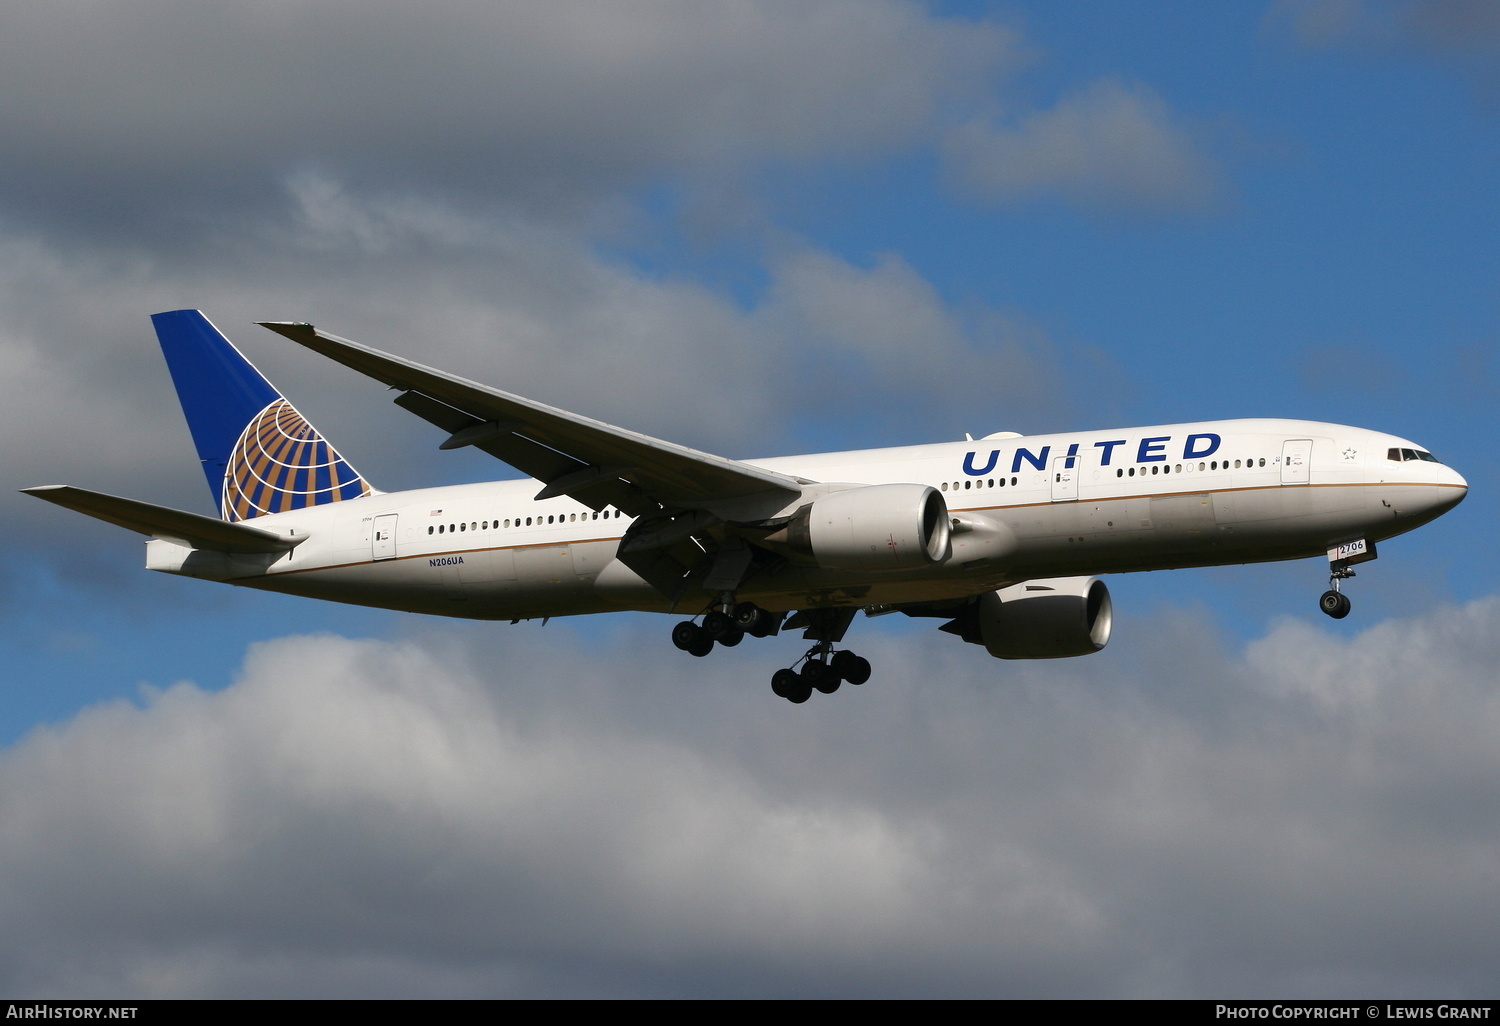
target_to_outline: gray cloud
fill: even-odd
[[[985,199],[1001,203],[1056,195],[1095,208],[1156,211],[1199,210],[1208,205],[1223,188],[1221,171],[1159,97],[1147,87],[1106,79],[1058,102],[1052,109],[1024,115],[1011,125],[976,119],[953,129],[944,142],[944,154],[955,184]]]
[[[661,175],[678,176],[774,161],[883,151],[912,144],[946,104],[979,91],[1019,61],[1015,37],[997,25],[942,20],[903,0],[726,3],[707,6],[670,0],[613,4],[574,0],[551,3],[454,3],[419,12],[395,2],[231,3],[205,7],[175,0],[129,0],[77,9],[10,5],[0,17],[0,86],[8,98],[0,122],[6,145],[7,191],[17,217],[40,211],[73,219],[75,230],[144,229],[179,231],[209,210],[266,203],[287,171],[311,167],[369,188],[421,183],[427,190],[557,209]]]
[[[1279,0],[1270,14],[1270,24],[1286,24],[1298,41],[1311,46],[1350,46],[1373,53],[1419,53],[1478,73],[1492,89],[1500,70],[1500,9],[1485,0]]]
[[[859,633],[879,671],[870,686],[793,709],[757,679],[777,641],[698,662],[609,629],[578,636],[571,626],[430,632],[401,643],[294,637],[252,648],[239,682],[215,695],[185,682],[36,731],[0,757],[0,889],[8,924],[0,972],[10,992],[173,994],[1275,994],[1485,994],[1496,973],[1496,728],[1500,598],[1375,626],[1348,640],[1290,620],[1240,652],[1224,652],[1198,617],[1162,610],[1152,627],[1133,619],[1103,656],[1055,664],[1001,664],[935,633]]]
[[[98,249],[15,236],[0,251],[0,300],[9,312],[0,336],[0,432],[10,443],[0,481],[12,488],[62,481],[203,510],[209,500],[146,314],[181,306],[200,306],[366,474],[386,488],[413,487],[461,477],[509,476],[510,470],[484,457],[435,455],[432,429],[391,406],[383,388],[286,344],[251,322],[268,319],[312,320],[337,333],[590,415],[736,457],[771,456],[794,447],[790,429],[809,409],[830,417],[881,416],[865,429],[865,444],[957,437],[1001,401],[1015,422],[1062,420],[1076,391],[1035,387],[1058,378],[1062,353],[1042,331],[994,310],[970,316],[952,309],[921,275],[895,256],[863,268],[800,241],[782,240],[768,264],[769,284],[747,305],[685,277],[647,273],[603,256],[574,231],[519,214],[474,217],[449,204],[408,194],[363,195],[328,177],[304,173],[289,178],[281,210],[242,232],[227,226],[200,243],[200,265],[166,267],[139,251],[108,257]],[[11,516],[68,535],[55,510],[10,492],[0,500]]]

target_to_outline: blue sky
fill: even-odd
[[[182,838],[250,801],[273,844],[225,831],[194,894],[164,893],[167,926],[153,934],[142,910],[120,910],[99,941],[51,927],[36,952],[0,949],[0,979],[27,993],[778,994],[1370,994],[1394,979],[1413,992],[1461,996],[1494,979],[1493,927],[1465,920],[1460,896],[1475,840],[1404,804],[1418,791],[1493,823],[1493,667],[1496,461],[1500,17],[1464,0],[1128,5],[842,3],[454,5],[417,21],[393,4],[228,5],[209,11],[141,0],[103,5],[88,25],[52,10],[0,14],[6,170],[0,190],[0,345],[7,554],[0,575],[0,812],[52,807],[37,836],[98,849],[97,864],[0,835],[1,883],[39,925],[106,878],[163,881],[166,870],[86,798],[116,788],[119,808],[156,808],[162,780],[205,775],[204,735],[246,746],[255,795],[201,789],[149,836]],[[252,325],[291,318],[596,417],[732,456],[1241,416],[1329,419],[1410,436],[1468,477],[1469,498],[1446,518],[1386,545],[1351,585],[1355,615],[1335,625],[1314,610],[1326,573],[1315,561],[1111,578],[1119,621],[1111,648],[1085,662],[1012,667],[896,617],[856,624],[860,646],[912,670],[788,719],[764,683],[783,656],[753,645],[690,665],[644,615],[515,627],[449,623],[237,591],[145,573],[138,539],[15,494],[59,481],[203,511],[212,509],[146,316],[201,306],[365,474],[385,490],[512,475],[480,453],[437,453],[435,435],[370,384]],[[412,809],[355,769],[415,750],[372,711],[393,695],[441,735],[454,708],[494,729],[452,779],[416,758],[433,807],[462,808],[492,772],[523,770],[564,826],[485,805],[455,821],[530,839],[497,863],[412,848],[401,863],[359,854],[353,876],[427,883],[316,935],[253,921],[241,896],[270,878],[280,846],[367,853],[363,808]],[[665,833],[811,854],[796,879],[811,889],[850,857],[868,871],[827,920],[857,931],[861,904],[888,909],[868,950],[836,943],[827,975],[809,975],[785,954],[818,934],[807,922],[710,911],[763,886],[766,908],[802,900],[732,862],[682,900],[585,857],[548,876],[541,852],[580,838],[610,852],[659,806],[675,810]],[[1164,858],[1138,831],[1237,808],[1265,848],[1244,867],[1209,843],[1180,869],[1204,885],[1176,893],[1139,867]],[[1269,870],[1311,821],[1334,857],[1367,859],[1369,888],[1299,890]],[[618,755],[622,780],[685,769],[715,784],[664,795],[645,782],[607,832],[586,811],[609,798],[607,757],[570,785],[555,768],[581,749]],[[442,868],[517,922],[563,921],[543,944],[446,926]],[[376,725],[320,741],[319,780],[356,781],[309,798],[294,774],[299,658],[315,723]],[[1458,866],[1452,893],[1407,873],[1401,830],[1425,830],[1436,862]],[[1361,948],[1368,916],[1410,917],[1406,902],[1433,910],[1407,946]],[[1057,942],[963,958],[951,972],[923,973],[929,960],[1019,930]],[[993,911],[946,929],[909,910],[968,889]],[[1213,889],[1233,889],[1242,924],[1220,948],[1184,949],[1180,940],[1226,914]],[[610,910],[664,942],[649,958],[595,939]],[[1067,790],[1026,736],[1091,745]],[[1351,751],[1390,749],[1406,777],[1341,775]],[[1130,867],[1065,854],[1107,833],[1130,852]],[[1423,936],[1467,950],[1444,968],[1417,952]],[[1314,944],[1295,916],[1315,904],[1335,923]],[[719,800],[745,809],[747,837],[716,828]],[[1274,768],[1291,764],[1326,778],[1303,797]],[[1352,803],[1380,811],[1332,827],[1323,812]],[[1001,759],[966,733],[972,729],[1019,745]],[[279,897],[323,881],[317,858]],[[1472,755],[1439,772],[1441,738]],[[299,827],[321,807],[349,829]],[[1163,763],[1146,768],[1132,752],[1160,741]],[[462,966],[440,954],[457,944],[480,952]],[[1133,809],[1134,822],[1101,821],[1103,806]],[[1424,694],[1433,712],[1391,725]],[[1333,872],[1308,855],[1307,882]],[[853,780],[899,780],[885,795]]]

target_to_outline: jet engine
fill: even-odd
[[[939,492],[926,484],[863,485],[825,495],[798,510],[784,529],[765,540],[783,543],[795,552],[811,557],[820,568],[862,571],[893,571],[918,569],[945,561],[950,554],[950,526],[947,505]]]
[[[1092,577],[1032,580],[982,595],[962,613],[940,629],[959,635],[964,641],[983,645],[991,656],[1006,659],[1036,659],[1057,658],[1093,654],[1106,646],[1112,629],[1112,602],[1104,582]]]

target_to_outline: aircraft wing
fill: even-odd
[[[306,539],[305,532],[294,539],[239,523],[234,523],[144,502],[64,485],[49,485],[21,489],[25,493],[141,534],[180,542],[199,549],[232,553],[271,553],[288,551]]]
[[[322,332],[307,323],[261,322],[264,327],[403,392],[396,403],[451,433],[441,448],[476,446],[545,484],[537,498],[566,494],[598,510],[611,504],[636,517],[659,504],[668,508],[697,509],[752,495],[772,495],[784,502],[800,494],[800,480],[617,427],[520,397]]]

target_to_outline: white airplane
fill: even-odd
[[[741,461],[715,456],[540,404],[330,335],[304,323],[263,323],[266,327],[400,391],[394,402],[447,432],[441,450],[476,445],[530,478],[387,493],[372,488],[199,311],[154,314],[154,324],[222,519],[61,485],[28,488],[26,493],[146,535],[148,569],[354,604],[466,618],[512,620],[623,610],[687,614],[671,631],[676,646],[699,657],[719,646],[802,628],[810,649],[771,680],[774,693],[796,703],[870,678],[870,663],[839,645],[858,610],[945,619],[941,628],[1006,660],[1087,655],[1106,646],[1113,607],[1101,574],[1327,556],[1331,584],[1319,601],[1324,613],[1341,619],[1351,607],[1339,584],[1385,540],[1432,520],[1463,500],[1466,480],[1411,441],[1366,429],[1296,420],[1236,420],[1030,436],[1004,432],[961,442]]]

